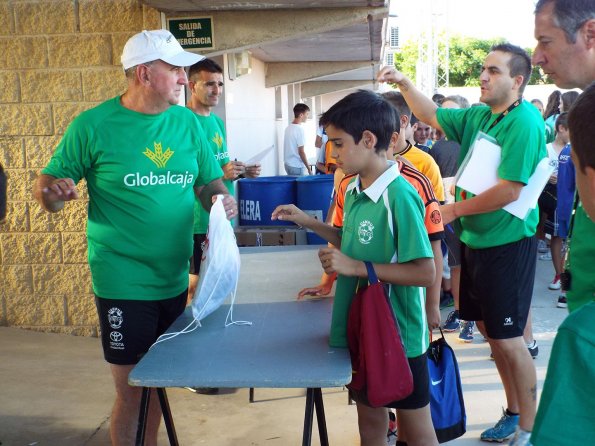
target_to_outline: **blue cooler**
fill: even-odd
[[[293,222],[275,220],[271,220],[271,215],[273,211],[278,205],[285,204],[296,204],[296,178],[291,176],[273,176],[271,177],[261,177],[250,179],[242,179],[238,181],[238,203],[240,212],[239,221],[239,226],[292,226]]]
[[[331,201],[331,195],[334,187],[333,174],[326,175],[313,175],[297,177],[296,181],[297,189],[297,207],[313,217],[323,221],[326,219]],[[327,242],[309,229],[307,232],[307,241],[309,245],[326,244]]]

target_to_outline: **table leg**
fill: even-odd
[[[321,388],[314,388],[314,402],[316,411],[320,442],[321,446],[329,446],[328,435],[325,417],[324,407],[323,402]]]
[[[249,390],[249,402],[252,403],[254,402],[254,389],[252,386]]]
[[[174,424],[165,388],[156,388],[159,399],[163,417],[167,432],[169,441],[171,446],[179,446]]]
[[[138,423],[137,428],[137,432],[135,444],[137,446],[142,446],[144,445],[146,425],[147,421],[148,411],[150,399],[150,389],[146,387],[143,387],[142,391]]]
[[[302,446],[311,446],[312,428],[314,408],[314,389],[308,387],[306,397],[306,402],[304,423],[303,436]]]

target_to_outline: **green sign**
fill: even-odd
[[[201,18],[168,19],[168,27],[170,31],[176,38],[184,49],[195,49],[214,48],[212,17],[203,17]]]

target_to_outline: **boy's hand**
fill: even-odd
[[[401,82],[405,79],[405,76],[394,67],[392,66],[384,66],[379,72],[377,76],[378,82],[395,83],[397,84]]]
[[[300,226],[305,226],[307,222],[311,217],[302,211],[294,205],[279,205],[273,212],[271,216],[271,220],[276,220],[289,221],[294,223]]]
[[[346,276],[359,276],[359,267],[364,264],[362,262],[351,258],[342,253],[339,249],[333,248],[321,248],[319,251],[319,259],[326,274],[337,273]]]

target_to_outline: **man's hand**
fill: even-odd
[[[37,179],[33,190],[35,198],[46,211],[53,212],[57,212],[63,208],[64,202],[74,200],[79,198],[74,181],[70,178],[58,178],[48,175],[41,174]]]
[[[245,173],[244,175],[248,178],[255,178],[261,175],[261,164],[256,164],[250,165],[246,165],[245,168]]]
[[[271,220],[276,220],[289,221],[294,223],[300,226],[306,226],[308,221],[313,218],[302,211],[294,205],[279,205],[273,212],[271,216]]]
[[[397,84],[401,82],[407,78],[394,67],[389,66],[385,66],[378,72],[377,79],[378,82],[393,83]]]
[[[431,330],[435,329],[439,327],[441,322],[441,316],[439,308],[436,307],[436,305],[426,305],[426,313],[428,325]]]
[[[226,214],[228,220],[231,220],[237,216],[238,212],[237,203],[234,197],[228,194],[222,194],[223,198],[223,204]],[[212,204],[217,200],[217,195],[212,195]]]
[[[245,173],[246,167],[244,163],[234,160],[229,162],[223,166],[224,179],[232,181],[236,179],[241,175]]]

